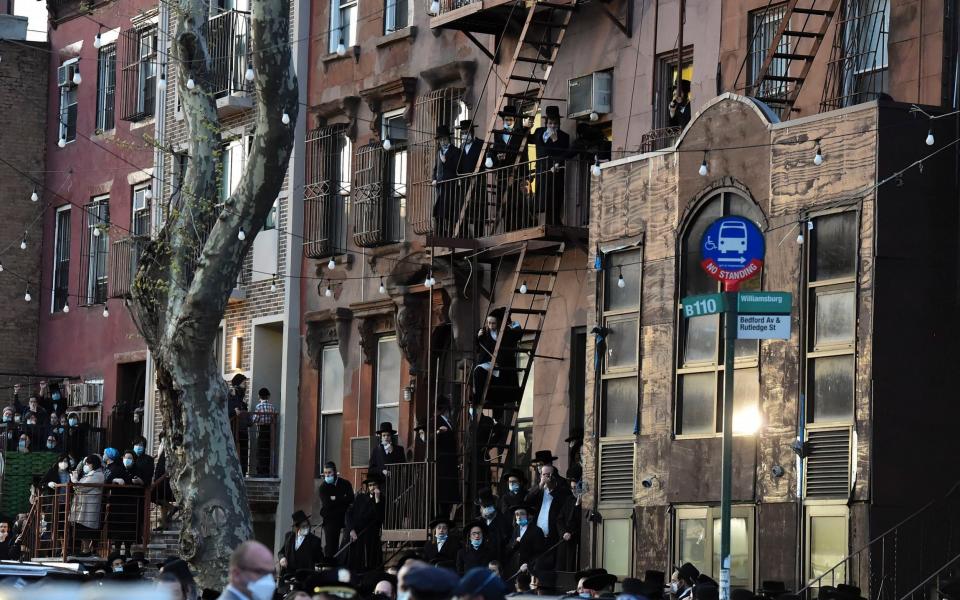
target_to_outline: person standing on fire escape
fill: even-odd
[[[457,183],[457,172],[461,153],[459,148],[453,144],[450,129],[446,124],[439,124],[436,129],[435,137],[437,144],[432,184],[435,190],[435,201],[433,213],[436,229],[440,236],[452,236],[459,216],[462,203],[460,196],[456,193]]]
[[[526,166],[521,167],[516,165],[526,154],[526,138],[527,130],[520,123],[520,118],[516,106],[506,104],[499,114],[502,120],[502,129],[495,133],[492,145],[492,164],[497,170],[496,176],[497,206],[497,219],[487,231],[487,235],[493,234],[502,222],[504,232],[519,228],[518,220],[525,218],[528,208],[522,205],[523,201],[521,186],[526,180]]]
[[[513,321],[501,328],[505,315],[505,308],[498,308],[491,312],[486,319],[484,326],[478,331],[477,342],[478,358],[473,373],[473,395],[475,404],[482,395],[489,377],[490,387],[484,400],[484,407],[499,409],[499,415],[495,414],[500,427],[509,427],[513,409],[519,404],[522,393],[517,370],[517,347],[524,334],[519,322]],[[501,334],[503,338],[494,364],[493,360],[498,338]]]

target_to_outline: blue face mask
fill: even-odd
[[[61,395],[59,392],[56,392],[52,393],[51,397],[53,401],[58,401],[61,399]]]
[[[145,449],[144,446],[140,445],[136,445],[133,449],[135,454],[139,456],[142,455]]]
[[[324,480],[326,484],[330,484],[330,485],[334,484],[335,480],[335,476],[330,475],[328,476],[324,476]]]
[[[399,590],[397,594],[397,600],[410,600],[410,594],[409,590]]]
[[[4,415],[2,418],[3,422],[6,423],[10,422],[12,419],[12,417],[8,415]]]
[[[526,518],[521,518],[523,519],[518,519],[518,521],[517,522],[519,526],[524,527],[528,525],[528,519]]]
[[[588,592],[580,592],[577,597],[584,599],[588,599],[592,598],[592,595]]]
[[[76,427],[78,423],[77,419],[72,418],[68,420],[68,422],[69,426],[74,427]]]
[[[471,542],[471,546],[475,549],[479,549],[482,544],[482,540],[473,540],[472,538]]]
[[[47,448],[52,450],[56,448],[56,444],[57,443],[48,441],[46,445]]]
[[[444,534],[440,535],[437,535],[436,538],[437,542],[443,542],[447,541],[448,537],[448,535]]]
[[[123,464],[125,468],[129,468],[132,467],[134,462],[133,459],[125,458],[127,459],[123,459]]]
[[[21,439],[18,443],[18,447],[21,449],[25,449],[26,447],[26,441],[22,440]]]
[[[510,482],[509,487],[510,492],[515,494],[519,492],[520,491],[520,487],[519,483],[511,483]]]
[[[482,515],[486,518],[491,518],[495,515],[496,511],[495,507],[491,506],[482,508]]]

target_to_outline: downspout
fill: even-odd
[[[598,432],[600,423],[598,406],[600,402],[601,388],[601,369],[607,331],[601,324],[602,301],[598,300],[595,303],[595,320],[597,324],[590,332],[594,334],[595,342],[593,408],[592,438],[594,454],[593,458],[594,474],[593,506],[588,518],[592,526],[591,537],[591,564],[597,556],[599,524],[602,518],[598,510],[600,481],[600,449]],[[600,275],[602,264],[601,252],[598,244],[596,249],[595,264],[595,299],[601,299],[602,287],[602,280]]]

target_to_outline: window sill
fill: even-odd
[[[724,435],[720,432],[712,434],[674,434],[672,438],[676,441],[691,440],[714,439],[721,439]],[[751,433],[743,433],[735,432],[733,435],[734,438],[741,438],[758,437],[762,435],[762,431],[758,429],[758,431]]]
[[[153,126],[155,122],[155,118],[153,116],[149,116],[139,120],[130,122],[130,130],[132,131],[143,128],[149,126]]]
[[[380,37],[376,42],[376,46],[379,48],[385,47],[405,39],[412,43],[416,36],[417,30],[416,26],[407,26],[407,27],[393,31]]]
[[[105,138],[114,138],[116,135],[116,129],[115,127],[108,130],[96,130],[94,133],[95,137],[107,139]]]
[[[358,57],[360,52],[360,46],[355,45],[347,48],[345,54],[341,56],[335,52],[329,53],[321,58],[321,62],[328,64],[343,60],[350,58]]]

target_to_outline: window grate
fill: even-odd
[[[851,464],[851,433],[848,427],[833,429],[815,429],[808,432],[807,440],[809,448],[806,460],[805,485],[807,498],[844,498],[849,495]]]
[[[888,90],[889,69],[888,42],[890,26],[890,6],[888,0],[843,0],[841,7],[830,57],[827,67],[827,75],[820,106],[820,112],[841,108],[876,99]]]
[[[627,442],[601,444],[600,473],[600,502],[632,501],[634,489],[634,442]]]
[[[368,467],[372,445],[372,439],[368,436],[362,437],[354,437],[350,439],[350,467],[360,469]]]
[[[346,247],[347,217],[349,213],[350,177],[352,155],[350,141],[347,135],[348,126],[343,124],[317,128],[306,135],[306,182],[304,188],[304,226],[305,232],[304,257],[317,259],[335,255]]]
[[[157,80],[157,27],[152,25],[146,27],[134,28],[126,31],[120,36],[119,47],[121,64],[120,83],[121,92],[120,103],[120,119],[128,121],[137,121],[154,116]]]
[[[411,213],[410,220],[414,231],[419,234],[430,234],[433,229],[433,212],[435,191],[431,183],[435,161],[436,144],[434,134],[438,125],[446,125],[459,138],[461,132],[457,127],[461,120],[469,118],[468,108],[463,100],[464,89],[460,88],[443,88],[419,96],[413,111],[413,124],[409,132],[409,170],[408,175]],[[462,147],[462,141],[455,141],[457,146]]]

